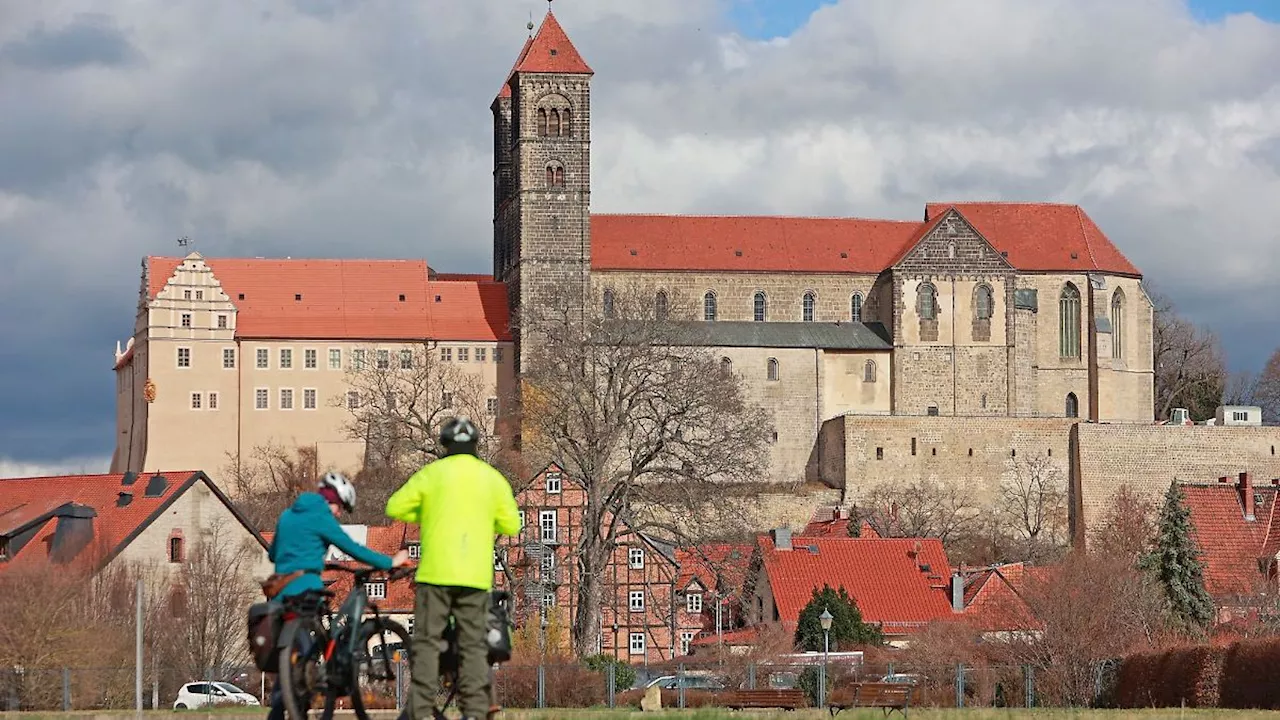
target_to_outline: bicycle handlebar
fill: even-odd
[[[335,563],[325,563],[324,569],[327,570],[347,572],[353,575],[358,579],[367,578],[378,573],[387,573],[389,580],[397,580],[412,575],[417,568],[413,566],[407,566],[385,570],[369,567],[350,567],[346,565]]]

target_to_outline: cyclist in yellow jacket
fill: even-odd
[[[501,473],[475,455],[480,432],[470,420],[462,416],[446,422],[439,441],[447,455],[423,467],[389,498],[385,512],[391,518],[419,525],[421,554],[417,574],[411,705],[415,720],[428,720],[435,705],[439,681],[439,643],[451,613],[457,626],[460,661],[458,687],[463,718],[482,718],[488,713],[489,705],[486,628],[489,595],[493,582],[495,535],[517,536],[521,528],[519,512],[509,483]]]

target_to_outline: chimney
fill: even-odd
[[[778,528],[773,531],[773,538],[776,550],[789,551],[792,549],[791,532],[789,528]]]
[[[1241,499],[1243,506],[1245,520],[1249,522],[1255,521],[1255,506],[1254,489],[1250,472],[1243,472],[1239,474],[1239,481],[1237,487],[1241,494]]]
[[[964,611],[964,579],[961,573],[957,572],[952,574],[951,585],[951,604],[953,612],[959,613]]]

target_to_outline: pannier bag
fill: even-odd
[[[504,591],[494,591],[491,596],[491,601],[487,617],[487,625],[486,640],[488,647],[487,658],[489,666],[510,661],[512,654],[512,645],[506,604],[509,597],[508,593]]]
[[[254,659],[255,667],[261,672],[276,672],[279,652],[278,641],[283,623],[284,605],[274,600],[252,604],[248,611],[248,635],[249,647]]]

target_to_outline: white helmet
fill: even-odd
[[[356,488],[342,473],[330,471],[323,478],[319,484],[319,489],[330,488],[336,493],[340,503],[347,512],[353,512],[356,499]]]

